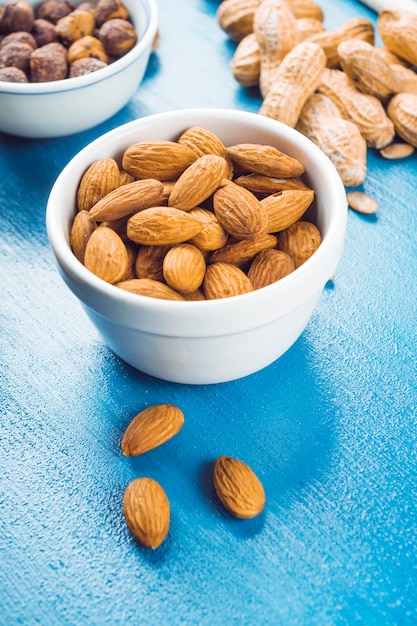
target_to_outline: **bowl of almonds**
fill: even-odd
[[[73,158],[62,171],[51,190],[46,211],[47,232],[59,272],[109,347],[122,359],[144,373],[170,381],[191,384],[209,384],[238,379],[266,367],[287,351],[302,333],[328,280],[333,276],[343,250],[347,217],[346,191],[335,168],[322,151],[301,133],[275,120],[249,112],[218,109],[192,109],[156,114],[130,122],[96,139]]]
[[[85,2],[72,0],[0,0],[0,131],[19,136],[34,138],[43,138],[65,136],[88,129],[108,119],[126,105],[142,81],[157,35],[157,8],[155,0],[93,0]]]

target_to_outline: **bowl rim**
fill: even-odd
[[[65,93],[78,90],[93,85],[100,83],[122,72],[137,61],[151,46],[158,27],[158,10],[156,0],[135,0],[135,2],[141,2],[145,11],[146,19],[143,27],[143,31],[134,47],[123,56],[107,66],[97,71],[77,77],[67,78],[61,80],[38,83],[31,82],[25,83],[14,83],[0,80],[0,95],[21,96],[46,96],[59,93]],[[82,1],[80,0],[76,3],[78,4]]]
[[[280,122],[253,112],[218,108],[190,108],[151,114],[124,124],[95,139],[76,154],[67,164],[58,176],[51,190],[46,206],[46,228],[49,242],[61,273],[69,275],[78,285],[85,283],[91,291],[91,302],[94,302],[94,294],[103,296],[115,303],[123,304],[134,310],[142,306],[156,314],[175,311],[185,315],[187,311],[192,315],[196,309],[205,309],[213,312],[234,309],[236,301],[246,304],[256,303],[260,300],[267,301],[272,292],[289,293],[301,283],[317,283],[320,292],[331,273],[323,279],[327,259],[329,255],[338,263],[342,253],[347,221],[347,204],[345,188],[335,167],[321,149],[298,131]],[[164,300],[136,294],[120,289],[94,275],[74,256],[69,244],[69,232],[57,210],[60,186],[74,166],[87,155],[94,152],[97,148],[117,138],[120,142],[125,136],[127,140],[135,130],[175,117],[177,124],[183,121],[184,129],[195,116],[203,116],[210,119],[238,122],[243,125],[247,123],[258,125],[268,131],[276,132],[287,141],[293,142],[295,138],[300,149],[311,153],[322,167],[326,177],[332,182],[333,209],[327,230],[319,247],[307,261],[290,274],[272,284],[248,293],[217,300],[191,301],[178,301]],[[340,251],[330,254],[336,242],[340,243]],[[320,277],[316,272],[317,265],[322,267]],[[300,294],[300,301],[304,299],[304,294]],[[329,273],[335,269],[330,267]],[[298,305],[295,301],[293,309]]]

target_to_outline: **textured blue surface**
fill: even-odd
[[[54,140],[26,140],[0,135],[0,363],[0,625],[7,625],[257,625],[411,625],[417,623],[417,520],[416,417],[417,410],[416,339],[417,305],[416,293],[417,255],[416,157],[392,164],[371,153],[365,189],[380,202],[377,216],[365,217],[350,212],[345,250],[333,287],[326,289],[302,338],[276,363],[247,379],[221,385],[189,387],[151,379],[120,362],[102,342],[56,272],[45,231],[44,214],[48,193],[59,171],[78,150],[100,134],[136,117],[175,108],[216,106],[258,111],[259,93],[237,86],[228,66],[234,48],[214,19],[218,1],[160,0],[160,47],[151,59],[144,83],[126,108],[106,123],[76,136]],[[120,504],[128,481],[143,474],[161,481],[171,502],[172,520],[168,540],[155,553],[139,548],[126,529]],[[218,454],[234,455],[248,462],[262,480],[268,497],[265,512],[257,519],[242,522],[229,517],[216,501],[211,480],[212,463]],[[184,409],[185,426],[179,435],[161,447],[135,460],[121,457],[120,438],[131,418],[146,405],[170,401]],[[357,1],[321,1],[329,29],[358,14],[375,17]]]

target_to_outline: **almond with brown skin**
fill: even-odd
[[[116,287],[135,294],[159,299],[179,301],[184,301],[184,297],[164,283],[148,278],[144,278],[140,279],[138,278],[123,281],[116,283]]]
[[[303,165],[296,159],[284,153],[272,146],[260,144],[244,143],[228,147],[228,153],[232,160],[234,162],[242,168],[248,171],[272,177],[281,178],[290,178],[299,176],[304,173],[305,169]]]
[[[70,245],[73,252],[77,259],[82,263],[84,262],[85,249],[90,236],[97,226],[96,223],[89,218],[89,212],[85,210],[81,210],[76,214],[71,227],[70,236]]]
[[[137,278],[149,278],[163,282],[163,261],[166,254],[170,248],[170,246],[140,246],[136,258],[135,269]]]
[[[306,221],[299,221],[278,234],[278,248],[287,253],[292,259],[296,268],[303,264],[318,248],[321,242],[321,235],[319,230],[313,223]]]
[[[221,248],[213,252],[208,259],[208,263],[214,263],[218,262],[229,263],[242,267],[249,263],[260,251],[275,247],[277,243],[277,237],[270,234],[262,234],[250,240],[230,241]]]
[[[190,210],[189,214],[198,219],[202,222],[202,230],[188,241],[193,244],[203,251],[215,250],[223,246],[228,241],[228,234],[221,225],[213,212],[199,207]]]
[[[214,263],[208,266],[205,275],[203,283],[203,289],[206,299],[210,300],[235,296],[253,291],[253,286],[245,273],[239,268],[233,264],[223,263]]]
[[[164,541],[168,533],[170,525],[170,506],[168,498],[162,486],[155,479],[144,477],[134,479],[125,490],[123,501],[123,510],[127,526],[134,537],[142,546],[153,549],[158,548]]]
[[[182,294],[187,294],[196,291],[201,285],[205,276],[206,266],[205,260],[202,252],[195,246],[189,243],[183,243],[172,247],[165,256],[163,262],[163,276],[167,284],[176,291]]]
[[[113,230],[107,227],[98,227],[91,235],[87,243],[84,258],[84,264],[87,269],[100,278],[110,283],[115,283],[121,280],[127,271],[129,262],[127,249],[124,243],[118,234]]]
[[[218,189],[213,195],[213,204],[214,212],[218,220],[225,230],[231,235],[239,239],[250,239],[267,231],[268,227],[268,220],[266,212],[259,201],[254,194],[240,186],[232,182],[227,182],[224,186]]]
[[[227,159],[227,150],[222,141],[211,131],[201,127],[193,126],[183,132],[178,139],[179,144],[187,146],[196,152],[199,157],[208,154],[216,155]]]
[[[265,196],[287,190],[293,189],[304,190],[308,189],[308,187],[301,179],[295,178],[279,178],[267,176],[260,174],[249,174],[236,177],[233,182],[247,189],[258,196]]]
[[[113,221],[131,215],[136,212],[148,207],[157,205],[162,200],[164,188],[163,183],[155,179],[144,179],[125,184],[113,190],[95,204],[90,210],[90,218],[96,221]]]
[[[265,504],[265,493],[262,483],[250,467],[244,462],[232,457],[222,455],[216,459],[213,472],[214,488],[219,499],[228,512],[234,516],[243,519],[249,519],[258,515],[263,511]]]
[[[77,202],[79,210],[85,210],[89,211],[99,200],[115,189],[120,185],[120,172],[117,162],[111,158],[97,160],[91,164],[82,177],[77,192]]]
[[[200,157],[189,166],[181,175],[177,180],[174,185],[168,200],[168,205],[186,211],[196,207],[214,193],[221,183],[227,173],[227,164],[224,158],[216,155],[208,154]]]
[[[272,233],[278,232],[287,228],[303,216],[307,209],[311,204],[314,198],[314,190],[285,190],[268,196],[260,201],[266,212],[268,220],[268,231]]]
[[[180,431],[184,423],[184,414],[178,407],[172,404],[165,403],[150,406],[139,412],[129,424],[122,438],[121,445],[123,456],[135,456],[143,454],[165,443]]]
[[[193,163],[198,157],[195,151],[188,147],[179,143],[166,140],[149,140],[136,143],[128,147],[124,153],[122,160],[122,168],[137,179],[155,178],[161,181],[169,181],[176,180],[191,163]]]
[[[142,245],[156,245],[160,246],[181,243],[193,237],[202,229],[202,225],[201,221],[182,210],[170,207],[152,207],[154,208],[145,209],[130,217],[127,224],[127,234],[130,239],[135,242]]]
[[[253,285],[254,289],[259,289],[276,282],[282,278],[293,272],[295,268],[294,263],[290,256],[286,253],[280,250],[272,249],[267,249],[258,253],[251,265],[248,271],[248,277]]]

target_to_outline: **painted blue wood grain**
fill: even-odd
[[[190,387],[152,379],[125,365],[105,346],[57,274],[46,237],[44,220],[47,195],[59,171],[80,148],[102,133],[139,116],[176,108],[218,106],[257,112],[260,102],[258,90],[239,87],[231,76],[229,65],[234,47],[215,22],[218,2],[203,0],[193,2],[160,0],[160,45],[150,62],[144,82],[129,104],[111,120],[79,135],[55,140],[27,140],[0,135],[0,399],[0,623],[4,625],[224,625],[411,625],[417,623],[416,322],[417,233],[416,157],[393,164],[371,152],[364,189],[379,201],[379,213],[369,218],[350,212],[345,250],[333,285],[327,287],[305,332],[287,354],[265,370],[243,380],[212,386]],[[127,482],[142,474],[158,479],[172,502],[172,524],[167,540],[156,553],[141,549],[126,530],[120,505]],[[248,522],[230,518],[216,500],[211,479],[212,463],[218,454],[236,455],[249,463],[263,481],[268,498],[265,513]],[[169,401],[183,408],[186,423],[180,434],[163,446],[134,460],[121,457],[120,438],[131,418],[146,405]],[[376,17],[358,1],[322,2],[328,29],[358,15]]]

